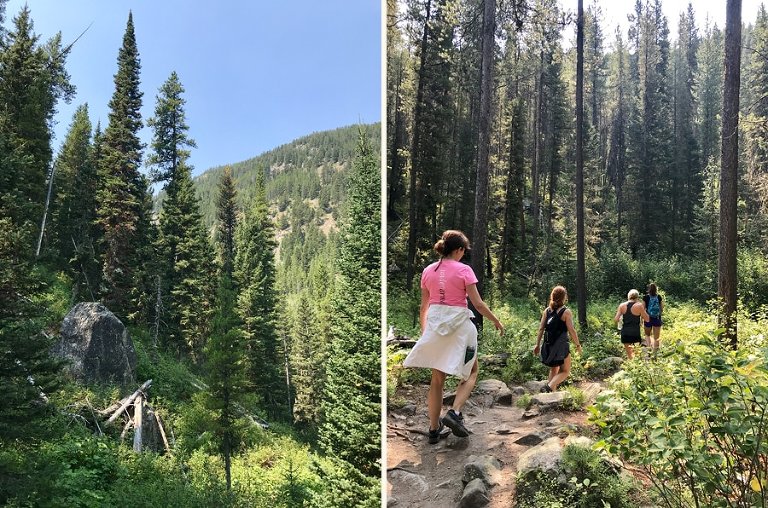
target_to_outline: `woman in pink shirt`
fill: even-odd
[[[421,337],[404,362],[404,367],[420,367],[433,369],[428,397],[429,429],[429,442],[435,444],[443,435],[443,428],[447,425],[456,436],[465,437],[470,434],[464,425],[461,410],[476,382],[478,369],[477,356],[477,329],[470,319],[474,316],[467,306],[467,296],[478,312],[492,321],[495,327],[503,334],[505,328],[480,297],[476,285],[478,281],[471,267],[460,262],[469,247],[469,241],[461,231],[447,230],[433,248],[441,258],[428,266],[422,272],[421,283],[422,295],[420,313]],[[461,378],[452,407],[441,420],[440,416],[446,375],[455,375]]]

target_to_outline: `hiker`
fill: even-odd
[[[662,296],[658,294],[658,290],[655,283],[650,283],[647,287],[647,293],[643,298],[646,310],[650,319],[646,319],[644,323],[645,338],[646,342],[655,354],[659,348],[660,331],[662,326],[661,316],[663,312],[663,307]],[[653,333],[653,339],[651,339],[651,333]]]
[[[534,355],[540,356],[542,362],[550,368],[547,384],[541,388],[540,392],[551,392],[556,391],[558,387],[569,375],[571,368],[571,363],[569,335],[575,344],[580,355],[582,348],[573,324],[573,316],[571,310],[565,306],[568,298],[566,289],[562,286],[557,286],[552,289],[549,304],[543,311],[537,338],[537,342],[533,351]],[[543,347],[541,341],[546,330]]]
[[[641,317],[646,321],[650,318],[646,312],[644,303],[639,300],[639,292],[635,289],[631,289],[628,293],[627,300],[618,306],[614,321],[618,323],[623,320],[621,327],[621,341],[625,348],[629,360],[633,359],[634,355],[634,344],[641,343],[640,322]]]
[[[478,370],[477,353],[477,329],[471,320],[474,316],[467,304],[467,296],[479,313],[491,320],[496,328],[503,334],[505,328],[480,297],[476,285],[478,281],[471,267],[460,262],[470,247],[468,238],[460,231],[447,229],[433,248],[441,258],[425,268],[421,278],[422,294],[420,312],[421,336],[403,363],[404,367],[420,367],[433,369],[428,397],[428,412],[430,422],[428,440],[430,444],[437,443],[440,438],[447,436],[446,425],[456,436],[467,437],[469,432],[464,425],[461,410],[476,382]],[[445,379],[448,374],[461,377],[452,407],[440,419]]]

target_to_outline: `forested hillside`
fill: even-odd
[[[77,109],[61,147],[52,147],[52,124],[58,102],[75,96],[66,65],[69,47],[62,47],[60,36],[44,42],[35,34],[31,11],[25,6],[0,32],[0,198],[0,390],[4,395],[0,416],[0,505],[22,506],[378,506],[380,498],[380,324],[380,178],[378,126],[353,127],[315,134],[229,169],[205,173],[199,196],[188,161],[196,142],[188,135],[185,88],[174,71],[157,91],[142,87],[140,49],[131,12],[117,54],[114,86],[107,125],[92,125],[87,103]],[[70,378],[60,357],[51,354],[65,316],[77,302],[101,302],[128,327],[135,351],[136,367],[127,373],[137,384],[87,383]],[[154,451],[142,438],[148,407],[165,444]],[[160,210],[153,210],[152,185],[165,193]],[[143,144],[138,133],[146,126],[152,132],[151,143]],[[155,106],[147,119],[140,113],[146,100]]]

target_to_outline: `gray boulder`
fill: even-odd
[[[469,482],[465,488],[459,503],[459,508],[472,508],[486,506],[490,501],[487,488],[483,481],[479,477]]]
[[[540,444],[528,450],[519,457],[517,469],[519,474],[525,475],[532,471],[538,471],[558,473],[562,455],[562,449],[559,438],[553,437],[544,441]]]
[[[494,486],[499,484],[499,480],[498,476],[502,465],[498,459],[489,455],[480,456],[470,455],[465,463],[464,468],[463,482],[468,483],[475,479],[479,479],[489,486]]]
[[[68,361],[68,372],[76,380],[86,383],[131,385],[135,384],[135,372],[137,357],[132,341],[127,330],[121,321],[101,303],[91,302],[83,302],[74,306],[63,320],[61,331],[61,339],[52,348],[52,354]]]

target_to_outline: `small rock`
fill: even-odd
[[[529,449],[519,457],[517,468],[518,474],[526,474],[532,471],[548,471],[557,472],[561,461],[562,449],[559,438],[552,437],[547,439],[540,444]]]
[[[523,436],[515,441],[515,443],[524,446],[535,446],[541,443],[546,439],[550,437],[550,434],[546,432],[541,432],[537,431]]]
[[[515,386],[510,388],[514,396],[519,396],[523,395],[527,392],[525,388],[521,386]]]
[[[496,477],[502,466],[501,462],[496,458],[490,455],[486,455],[478,457],[471,454],[464,466],[463,482],[468,483],[475,479],[480,479],[488,486],[498,485],[499,481]]]
[[[395,413],[391,413],[393,417],[394,418],[398,420],[406,420],[407,418],[406,416],[401,414]]]
[[[396,498],[392,496],[388,496],[387,499],[387,507],[390,507],[395,506],[398,504],[398,500]]]
[[[415,414],[417,410],[417,406],[414,404],[409,404],[404,406],[400,409],[400,413],[411,416],[415,415]]]
[[[430,488],[424,476],[398,469],[388,472],[388,480],[391,482],[400,482],[404,484],[405,488],[423,493],[429,492]]]
[[[487,488],[481,479],[474,479],[468,483],[463,492],[459,505],[460,508],[472,508],[486,506],[490,501]]]
[[[449,392],[444,394],[443,399],[443,404],[446,405],[452,405],[455,399],[456,393],[454,392]]]
[[[506,435],[518,432],[503,424],[495,429],[495,433],[502,435]]]
[[[538,406],[534,406],[524,412],[523,414],[523,418],[530,418],[538,416],[540,414],[540,410]]]
[[[542,411],[548,411],[560,408],[562,407],[564,402],[569,395],[566,391],[559,391],[558,392],[548,393],[540,393],[533,396],[531,400],[533,404],[538,405]]]
[[[446,488],[450,486],[452,482],[449,480],[447,481],[445,481],[437,485],[436,484],[436,488]]]
[[[558,418],[553,418],[543,424],[547,427],[557,427],[561,425],[562,425],[562,421]]]
[[[502,381],[494,379],[485,379],[480,381],[476,384],[475,391],[482,393],[495,393],[501,390],[509,390],[506,384]]]
[[[542,379],[542,381],[529,381],[524,384],[526,391],[530,393],[539,393],[541,389],[549,382]]]

